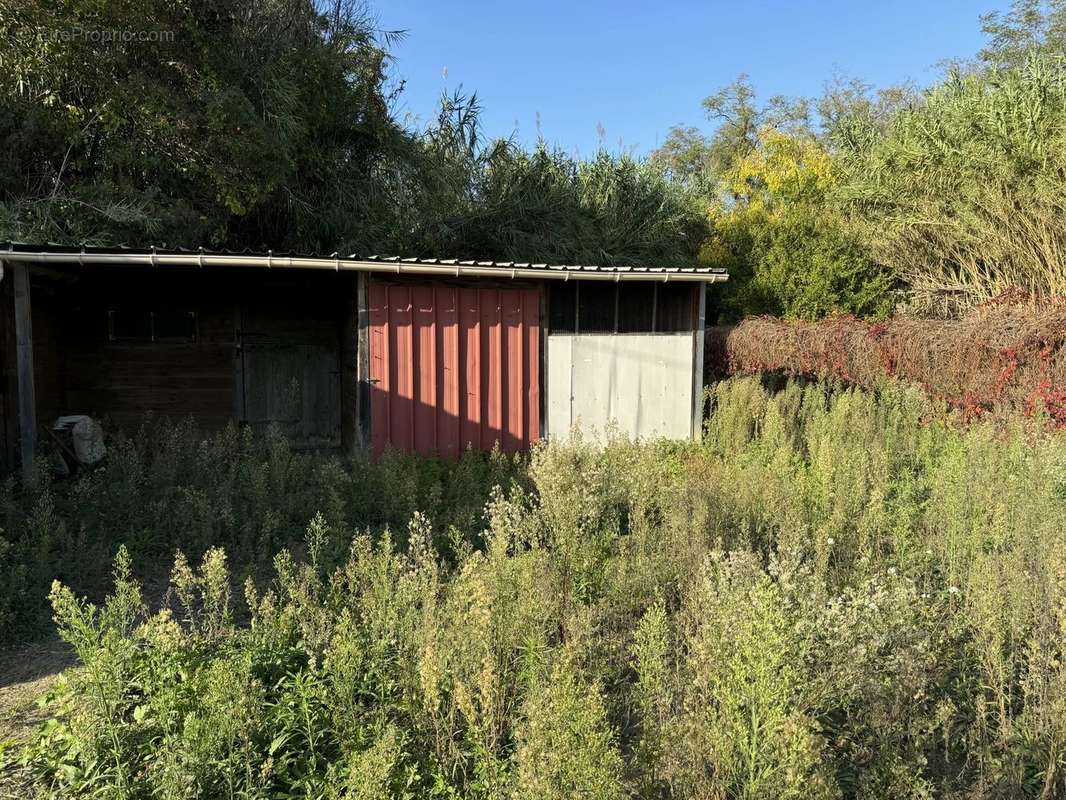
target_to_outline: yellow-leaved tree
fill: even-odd
[[[832,205],[832,194],[838,180],[832,156],[818,139],[806,132],[788,132],[764,126],[758,133],[754,146],[734,161],[721,183],[721,194],[709,212],[715,233],[703,244],[700,258],[705,264],[726,266],[731,270],[732,282],[723,300],[721,315],[728,319],[754,313],[772,313],[790,317],[812,319],[839,312],[875,317],[884,315],[890,309],[892,276],[873,262]]]

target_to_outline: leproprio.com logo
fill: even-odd
[[[64,43],[85,42],[105,44],[116,43],[169,43],[174,41],[176,33],[172,30],[140,30],[95,28],[76,26],[65,28],[29,30],[23,29],[22,33],[36,38],[41,41],[46,41]]]

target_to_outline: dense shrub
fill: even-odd
[[[828,199],[840,180],[828,150],[811,134],[788,134],[776,129],[763,129],[749,151],[734,162],[724,182],[729,200],[714,206],[711,215],[715,230],[702,247],[701,261],[716,266],[728,266],[731,280],[723,289],[719,316],[726,321],[750,314],[769,313],[803,319],[817,319],[833,313],[852,313],[870,317],[882,316],[892,308],[893,274],[873,262]]]
[[[750,318],[734,327],[715,327],[706,332],[708,375],[778,371],[807,378],[839,380],[870,388],[894,376],[918,384],[933,398],[947,402],[969,419],[991,412],[1043,416],[1053,426],[1066,427],[1066,307],[1060,302],[1034,304],[1003,298],[954,321],[895,319],[873,325],[850,316],[835,317],[815,323],[787,322],[766,317]]]
[[[247,583],[243,602],[234,599],[223,551],[208,548],[196,568],[178,556],[169,603],[151,612],[120,551],[111,598],[95,608],[58,583],[51,593],[57,624],[81,660],[50,698],[51,719],[26,749],[8,752],[9,768],[54,796],[431,797],[1054,797],[1066,791],[1066,675],[1062,662],[1066,617],[1066,462],[1061,435],[940,423],[919,391],[892,385],[874,393],[789,383],[772,392],[753,377],[721,383],[703,444],[569,443],[537,448],[529,466],[529,482],[493,492],[484,518],[461,522],[446,542],[433,515],[413,514],[404,531],[352,531],[313,514],[299,556],[281,551],[269,589]]]

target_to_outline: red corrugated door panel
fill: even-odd
[[[436,337],[435,293],[433,287],[414,287],[412,291],[414,311],[413,330],[414,353],[413,358],[415,381],[413,439],[415,452],[425,455],[435,454],[437,447],[437,413],[438,409],[437,378],[439,371]]]
[[[387,295],[387,286],[371,283],[368,292],[370,373],[370,423],[371,451],[375,457],[380,456],[390,439],[390,395],[391,389],[389,365],[390,361],[389,340],[389,313]]]
[[[481,331],[479,293],[477,289],[464,288],[459,291],[460,299],[459,319],[460,361],[460,374],[464,382],[460,388],[461,446],[464,450],[469,447],[481,449],[481,379],[482,375],[481,358]]]
[[[369,289],[371,408],[371,447],[375,457],[389,447],[453,458],[468,446],[489,450],[498,442],[508,452],[526,447],[539,437],[539,345],[539,291],[535,289],[488,289],[372,284]]]
[[[505,425],[501,445],[505,450],[512,451],[521,449],[525,436],[525,403],[524,392],[526,379],[523,334],[522,293],[518,290],[503,290],[501,294],[501,311],[504,341],[503,358],[501,366],[502,387],[504,394]]]
[[[488,450],[502,439],[504,409],[503,405],[502,352],[502,332],[500,316],[500,291],[493,289],[481,289],[479,293],[481,327],[482,399],[481,449]]]
[[[525,419],[526,425],[523,435],[523,441],[527,444],[537,440],[540,434],[540,296],[538,291],[533,288],[522,291],[522,305],[525,341],[524,364]]]
[[[460,449],[460,386],[461,380],[458,315],[456,298],[457,290],[453,288],[441,288],[436,290],[436,324],[439,379],[438,398],[437,446],[440,453],[446,457],[456,457]]]
[[[389,297],[389,313],[390,387],[390,417],[389,444],[399,449],[413,451],[414,403],[414,382],[415,370],[413,342],[411,288],[406,286],[391,286],[388,291]]]

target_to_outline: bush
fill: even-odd
[[[715,230],[702,249],[701,261],[730,269],[730,281],[723,289],[721,316],[726,321],[752,314],[769,313],[807,320],[819,319],[833,313],[850,313],[868,317],[882,317],[894,307],[895,275],[872,260],[864,247],[829,201],[840,179],[828,149],[810,134],[790,134],[770,128],[762,130],[749,152],[737,160],[729,174],[728,187],[729,201],[716,206],[711,215]]]
[[[413,513],[405,530],[342,531],[325,512],[312,516],[302,545],[277,556],[268,588],[247,581],[242,603],[231,599],[232,577],[221,549],[208,548],[196,568],[178,556],[168,603],[149,611],[121,550],[111,597],[97,608],[58,583],[51,593],[56,622],[80,659],[49,699],[50,719],[8,767],[53,796],[502,797],[1052,797],[1066,792],[1066,681],[1061,652],[1066,630],[1066,464],[1062,436],[978,423],[964,430],[939,421],[919,391],[890,383],[875,393],[786,382],[773,392],[753,377],[720,383],[704,443],[576,443],[536,447],[524,482],[492,492],[483,518],[443,542],[436,519]]]
[[[837,380],[872,389],[887,379],[898,378],[918,384],[928,395],[957,409],[969,420],[990,413],[1044,418],[1053,427],[1066,427],[1066,306],[1061,302],[1035,303],[1008,296],[953,321],[895,319],[874,325],[845,315],[816,323],[786,322],[766,317],[746,319],[736,327],[711,328],[706,335],[708,375],[773,371],[814,379]]]

